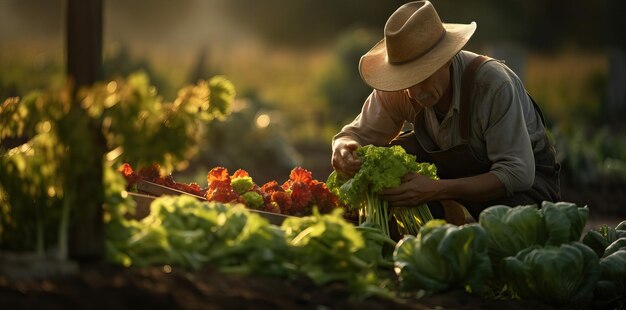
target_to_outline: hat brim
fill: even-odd
[[[463,48],[476,30],[476,22],[468,24],[453,24],[443,23],[446,33],[439,43],[422,56],[411,61],[400,64],[394,64],[389,62],[387,58],[385,39],[381,40],[360,59],[359,68],[360,75],[366,84],[375,89],[386,91],[396,91],[408,88],[421,82],[429,77],[440,68]]]

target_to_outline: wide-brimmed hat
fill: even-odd
[[[384,38],[360,58],[359,69],[362,79],[371,87],[385,91],[395,91],[405,89],[422,82],[440,68],[463,48],[476,29],[476,23],[464,24],[457,24],[443,23],[430,1],[415,1],[403,5],[391,15],[385,25],[384,32]]]

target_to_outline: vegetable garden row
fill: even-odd
[[[305,276],[322,286],[336,281],[346,283],[355,297],[380,296],[392,298],[406,294],[429,295],[460,289],[490,299],[518,299],[539,300],[548,305],[559,307],[621,307],[626,297],[626,220],[615,227],[605,226],[583,233],[589,209],[565,202],[520,206],[493,206],[483,211],[477,223],[456,226],[441,220],[430,220],[420,227],[416,235],[407,235],[397,243],[386,235],[378,224],[366,220],[357,225],[352,218],[345,219],[345,210],[353,209],[340,203],[341,193],[324,190],[326,200],[293,190],[317,184],[325,189],[324,182],[316,181],[306,169],[296,167],[282,187],[272,180],[259,188],[243,170],[229,176],[224,168],[218,167],[209,172],[205,201],[187,195],[159,197],[153,201],[149,215],[141,220],[128,219],[124,214],[133,208],[131,204],[120,202],[107,225],[107,260],[128,266],[169,265],[197,269],[209,265],[223,271],[286,278]],[[280,209],[271,206],[297,200],[294,205],[305,206],[294,216],[287,217],[281,225],[274,225],[250,210],[261,209],[281,213]],[[321,213],[316,207],[315,200],[330,203]],[[257,192],[261,198],[249,200],[245,193]],[[170,182],[156,181],[178,189],[186,187]],[[274,196],[277,192],[284,193],[278,203]],[[225,199],[223,193],[229,193],[232,197]],[[127,178],[130,167],[123,170]]]

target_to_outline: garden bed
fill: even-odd
[[[344,283],[336,283],[320,286],[306,278],[290,279],[224,274],[208,266],[195,272],[176,267],[162,266],[142,268],[124,268],[102,263],[81,265],[76,273],[63,276],[50,276],[38,279],[26,277],[18,279],[0,275],[0,309],[181,309],[434,309],[554,309],[542,303],[526,300],[491,300],[457,290],[426,297],[406,296],[396,299],[388,299],[373,297],[363,300],[356,300]],[[597,217],[597,212],[590,212],[591,216],[587,224],[587,229],[597,227],[601,224],[615,225],[612,221],[621,217]],[[151,202],[155,197],[141,194],[132,193],[138,201]],[[594,195],[590,201],[592,205],[602,204],[596,199],[611,200],[608,196]]]
[[[458,290],[419,299],[411,298],[392,300],[379,298],[371,298],[364,300],[352,300],[347,288],[340,283],[319,287],[307,279],[287,280],[273,278],[229,275],[207,268],[193,272],[175,268],[171,269],[160,267],[129,269],[103,264],[90,264],[81,266],[79,275],[43,280],[11,280],[0,276],[0,309],[203,309],[432,309],[438,306],[447,309],[553,309],[540,303],[531,301],[487,300]]]

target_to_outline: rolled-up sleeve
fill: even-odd
[[[508,196],[520,191],[528,190],[533,185],[535,174],[535,162],[530,138],[527,129],[522,107],[524,100],[528,100],[526,93],[520,91],[512,84],[507,82],[502,84],[493,94],[484,136],[489,160],[493,163],[491,170],[504,185]]]
[[[401,92],[386,92],[374,90],[365,101],[359,115],[349,124],[343,127],[341,131],[333,137],[333,147],[338,141],[345,140],[352,140],[357,142],[361,145],[365,145],[372,144],[378,146],[382,146],[386,145],[394,138],[398,135],[404,123],[405,118],[410,114],[412,108]]]

